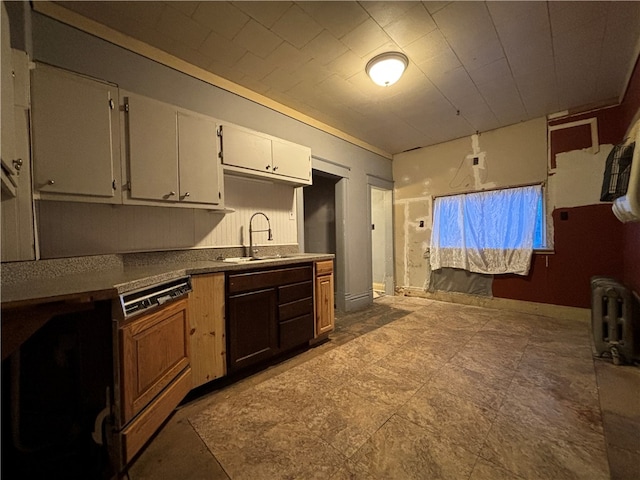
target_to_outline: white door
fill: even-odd
[[[392,212],[392,191],[370,186],[371,208],[371,240],[372,262],[372,276],[374,295],[379,294],[394,295],[393,247]]]

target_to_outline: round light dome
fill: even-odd
[[[408,64],[408,59],[404,54],[397,52],[387,52],[379,55],[370,60],[366,67],[366,71],[374,83],[381,86],[389,86],[397,82],[402,75]]]

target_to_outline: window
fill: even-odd
[[[431,265],[434,270],[444,267],[460,268],[474,272],[492,274],[506,273],[527,274],[530,266],[531,255],[534,248],[544,248],[546,244],[545,217],[544,204],[541,185],[456,195],[436,198],[434,203],[433,224],[431,243]]]

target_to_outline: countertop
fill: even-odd
[[[2,286],[1,297],[3,309],[54,302],[69,301],[93,301],[113,299],[123,293],[186,275],[193,275],[220,272],[243,271],[306,263],[334,258],[333,254],[294,254],[245,262],[233,263],[221,261],[203,261],[157,264],[142,266],[125,266],[58,276],[53,278],[34,279]]]

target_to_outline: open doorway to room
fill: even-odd
[[[373,297],[376,298],[382,295],[394,295],[393,237],[392,212],[392,190],[385,189],[370,185],[371,238],[372,270],[372,283]]]
[[[298,238],[305,240],[299,241],[305,252],[326,253],[331,253],[335,254],[334,273],[335,306],[338,310],[345,311],[345,293],[346,237],[344,229],[344,224],[347,190],[347,180],[346,176],[313,169],[313,184],[303,188],[303,193],[298,198],[303,211],[300,212],[304,219],[303,225],[298,224]],[[329,168],[341,174],[344,169],[348,175],[348,170],[328,163]],[[314,158],[319,164],[324,162]]]
[[[313,170],[313,184],[304,188],[304,248],[306,252],[327,253],[336,254],[336,207],[335,188],[340,178],[329,174],[320,173]]]

